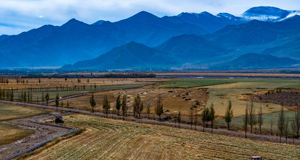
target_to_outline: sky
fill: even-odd
[[[20,33],[46,24],[61,25],[68,21],[69,19],[74,18],[89,24],[93,23],[99,20],[108,20],[112,22],[127,18],[141,11],[146,11],[151,13],[160,17],[167,16],[177,15],[183,12],[190,12],[199,13],[206,11],[215,14],[222,12],[227,12],[236,15],[240,15],[249,8],[257,6],[272,6],[289,10],[300,10],[300,0],[0,0],[0,35],[5,34],[11,35]]]

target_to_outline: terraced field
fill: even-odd
[[[113,120],[83,115],[70,115],[65,117],[66,125],[86,129],[83,133],[68,139],[62,141],[53,146],[46,148],[25,159],[45,159],[49,160],[64,159],[249,159],[250,156],[259,155],[266,159],[298,159],[300,156],[300,150],[298,146],[265,142],[255,141],[244,139],[223,136],[182,129],[160,126],[134,123],[130,122]]]

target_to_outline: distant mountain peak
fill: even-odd
[[[141,11],[131,17],[132,18],[143,18],[156,17],[156,18],[158,17],[146,11]]]
[[[260,7],[255,7],[251,8],[245,12],[243,13],[243,17],[250,20],[254,20],[254,19],[262,21],[277,21],[286,17],[290,14],[290,11],[284,10],[276,7],[266,6],[258,6]]]
[[[100,20],[96,22],[91,25],[103,25],[101,24],[105,23],[110,21]]]
[[[206,11],[202,12],[199,14],[206,16],[215,16],[210,13]]]
[[[71,19],[61,26],[71,26],[79,24],[86,24],[82,22],[77,20],[78,19],[73,18]]]

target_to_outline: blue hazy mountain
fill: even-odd
[[[296,36],[300,33],[300,28],[298,27],[300,24],[300,16],[295,16],[295,17],[279,22],[272,23],[255,20],[249,22],[244,24],[232,26],[228,26],[212,34],[205,36],[210,40],[223,47],[229,49],[234,49],[247,46],[254,45],[258,45],[268,43],[272,41],[279,40],[282,42],[286,41],[289,38]],[[270,45],[266,47],[271,47]]]
[[[179,62],[185,63],[190,62],[197,62],[197,61],[213,57],[216,57],[222,55],[226,53],[226,50],[225,50],[211,42],[209,42],[201,37],[194,35],[189,35],[185,34],[183,35],[174,37],[168,40],[156,48],[159,50],[159,51],[171,57]]]
[[[233,16],[234,15],[228,16],[231,14],[221,13],[216,16],[211,14],[207,12],[203,12],[198,14],[196,13],[189,13],[183,12],[177,16],[165,17],[162,18],[165,19],[171,22],[184,23],[182,22],[192,24],[201,28],[205,29],[205,31],[210,32],[214,32],[229,25],[236,25],[241,24],[246,22],[248,21],[244,20],[241,18]]]
[[[183,23],[178,24],[166,21],[151,14],[146,12],[141,12],[129,18],[113,23],[106,21],[102,21],[92,25],[86,24],[75,19],[70,20],[62,26],[55,26],[47,25],[18,35],[5,37],[1,40],[0,47],[0,52],[19,63],[22,66],[59,66],[70,63],[74,63],[78,61],[94,58],[108,51],[113,48],[127,43],[133,41],[151,46],[155,46],[160,44],[171,37],[183,34],[192,34],[201,35],[207,33],[203,29],[191,24]]]
[[[135,45],[131,45],[132,51],[136,49],[139,54],[143,54],[142,49],[149,50],[150,47],[156,55],[160,55],[164,62],[166,62],[166,66],[170,66],[166,59],[172,61],[174,65],[179,66],[185,63],[213,62],[220,63],[228,58],[228,61],[233,60],[227,57],[236,58],[247,53],[256,53],[296,59],[300,59],[299,52],[300,40],[300,19],[297,15],[299,11],[290,11],[272,7],[255,7],[248,10],[241,16],[235,16],[229,13],[221,13],[214,15],[207,12],[197,13],[182,13],[176,16],[166,16],[161,18],[144,11],[138,13],[126,19],[114,22],[100,20],[92,24],[87,24],[73,18],[61,26],[46,25],[36,29],[16,35],[9,36],[5,35],[0,36],[0,59],[7,59],[7,63],[2,63],[0,67],[29,67],[52,66],[62,66],[66,64],[77,64],[72,67],[80,67],[79,61],[91,60],[100,56],[105,53],[106,55],[113,50],[115,55],[119,55],[115,52],[124,50],[114,50],[120,46],[126,46],[133,41],[143,46]],[[99,64],[92,65],[104,68],[100,61],[92,61]],[[128,67],[141,67],[138,65],[132,66],[131,63],[121,62],[125,64],[130,64]],[[156,66],[165,66],[159,62]],[[107,69],[114,68],[111,64]],[[254,18],[256,17],[270,17],[268,18]],[[115,64],[117,68],[122,66]],[[148,63],[148,68],[152,64]]]
[[[275,56],[269,55],[260,54],[254,53],[249,53],[241,56],[228,63],[222,65],[224,65],[223,68],[227,67],[233,69],[254,69],[252,68],[267,69],[280,68],[287,67],[291,67],[291,66],[299,63],[299,61],[293,59],[287,58],[280,58]]]
[[[82,61],[78,62],[73,65],[67,65],[62,68],[65,69],[76,68],[87,69],[85,68],[92,69],[128,69],[151,68],[161,68],[175,66],[178,64],[175,60],[173,60],[169,57],[166,56],[157,50],[135,42],[131,42],[124,45],[113,49],[106,53],[96,58],[90,60]]]

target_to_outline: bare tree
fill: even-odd
[[[279,117],[277,126],[278,128],[280,139],[280,144],[281,142],[281,138],[283,135],[283,134],[285,127],[285,123],[286,125],[285,120],[285,114],[283,108],[283,104],[281,107],[281,111],[279,113]]]
[[[47,92],[45,96],[47,106],[48,106],[49,98],[49,93]],[[26,94],[26,92],[24,93]],[[27,95],[25,95],[25,96],[26,96]]]
[[[210,114],[211,128],[211,132],[213,132],[214,122],[215,117],[215,113],[214,104],[212,103],[211,102],[210,112],[209,116]]]
[[[203,110],[201,119],[203,123],[203,131],[204,133],[204,128],[207,127],[207,122],[208,122],[210,117],[208,116],[210,116],[209,113],[209,108],[207,107]]]
[[[144,107],[141,99],[139,95],[139,94],[135,97],[134,102],[133,106],[134,108],[134,109],[139,116],[139,118],[141,118],[141,114],[143,110]]]
[[[179,112],[177,117],[177,121],[179,125],[179,129],[180,128],[181,118],[181,112]]]
[[[248,103],[246,106],[244,119],[243,122],[243,126],[245,133],[245,138],[247,138],[248,124],[249,119],[249,115],[248,110],[249,112],[249,108]]]
[[[119,112],[121,108],[121,95],[119,94],[116,100],[116,105],[117,115],[119,116],[120,115]]]
[[[96,105],[95,98],[94,100],[94,95],[93,92],[90,98],[90,105],[92,109],[93,114],[94,112],[94,108]],[[67,108],[69,104],[67,101]]]
[[[257,121],[256,120],[255,114],[255,110],[252,98],[251,100],[251,103],[249,109],[249,113],[248,111],[249,115],[249,120],[250,130],[251,134],[253,130],[253,126],[256,125]]]
[[[289,123],[290,122],[286,121],[284,127],[284,133],[286,140],[286,144],[287,142],[287,141],[289,133]]]
[[[295,133],[296,133],[297,138],[299,138],[300,126],[300,115],[299,106],[297,106],[297,111],[296,109],[294,120],[293,120],[291,125],[294,132]]]
[[[125,117],[127,113],[128,108],[127,103],[127,95],[123,95],[122,102],[122,108],[123,120],[125,120]]]
[[[110,103],[109,103],[107,95],[105,95],[103,101],[103,110],[104,112],[107,116],[108,118],[108,115],[110,107]]]
[[[230,127],[230,124],[232,120],[233,114],[232,105],[231,100],[228,101],[228,105],[225,115],[225,121],[227,124],[227,128],[229,131]]]
[[[55,105],[58,112],[59,100],[59,94],[57,92],[55,100]]]
[[[190,118],[191,130],[192,128],[192,127],[194,119],[194,110],[192,106],[190,109],[190,113],[189,120]]]
[[[262,108],[260,105],[260,108],[258,116],[258,121],[260,134],[261,134],[263,122],[263,117]]]
[[[159,116],[159,120],[161,120],[161,115],[162,115],[164,111],[163,112],[163,107],[161,95],[158,95],[157,101],[157,105],[155,111],[158,116]]]

